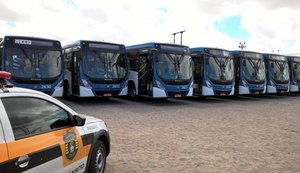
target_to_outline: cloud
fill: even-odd
[[[20,13],[15,10],[16,9],[12,7],[14,6],[7,6],[5,2],[4,1],[0,1],[0,12],[1,10],[0,20],[5,21],[19,21],[17,22],[24,21],[28,21],[28,17],[29,19],[30,17],[29,13],[24,12]]]
[[[79,0],[54,0],[50,1],[40,0],[28,0],[24,1],[14,0],[1,0],[0,5],[1,14],[0,17],[0,33],[7,35],[23,35],[43,37],[60,40],[64,44],[80,39],[96,40],[120,43],[128,45],[153,41],[172,43],[173,39],[172,33],[183,30],[187,30],[183,35],[183,44],[193,47],[198,46],[203,46],[218,47],[228,49],[238,49],[238,43],[241,41],[246,41],[247,49],[255,51],[268,52],[275,49],[283,50],[282,53],[299,52],[300,43],[296,41],[292,44],[288,44],[288,40],[295,40],[300,37],[300,15],[299,13],[300,1],[296,0],[292,0],[287,2],[278,0],[270,1],[248,0],[243,1],[231,0],[221,1],[223,0],[191,0],[187,2],[176,0],[158,0],[148,1],[144,0],[136,1],[111,0],[109,1],[89,0],[85,1]],[[177,34],[175,43],[179,43],[180,38]],[[230,20],[233,20],[233,25],[230,24]]]

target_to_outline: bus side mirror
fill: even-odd
[[[243,66],[246,66],[246,61],[244,59],[242,63],[243,63]]]
[[[274,63],[272,61],[271,66],[271,68],[274,68]]]
[[[297,66],[298,65],[294,64],[294,69],[297,70]]]

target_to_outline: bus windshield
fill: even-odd
[[[19,78],[42,79],[46,79],[58,77],[62,72],[62,59],[60,50],[27,49],[21,48],[7,48],[5,54],[5,66],[6,70],[11,72],[13,77]]]
[[[158,55],[157,64],[157,72],[159,76],[163,79],[168,80],[187,80],[191,79],[192,75],[192,64],[190,56],[185,54],[174,54],[166,53],[162,53]]]
[[[83,51],[83,72],[89,77],[96,79],[120,79],[125,77],[127,72],[126,63],[127,63],[125,54],[123,53],[114,53],[104,52],[93,50],[95,51]]]
[[[292,71],[293,75],[298,82],[300,82],[300,62],[293,62],[292,65]]]
[[[213,82],[218,83],[231,83],[234,77],[233,60],[231,57],[225,57],[209,56],[211,57],[207,57],[207,64],[206,62],[207,68],[206,73],[207,75]]]
[[[242,64],[244,65],[243,71],[242,72],[245,77],[247,81],[252,82],[257,82],[264,83],[266,77],[265,72],[265,65],[263,60],[261,59],[254,59],[246,58],[242,60],[246,63]]]
[[[271,75],[276,82],[288,82],[289,78],[289,72],[288,63],[284,61],[271,61],[270,60],[272,69],[271,71]]]

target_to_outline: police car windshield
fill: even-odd
[[[37,50],[33,49],[15,48],[7,48],[5,54],[5,70],[11,72],[13,77],[23,78],[38,79],[43,79],[52,78],[56,77],[61,74],[62,70],[61,52],[58,50],[43,50],[41,49]]]

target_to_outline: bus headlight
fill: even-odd
[[[156,83],[157,87],[163,90],[165,90],[165,88],[160,82],[156,80]]]
[[[82,84],[83,82],[84,87],[92,89],[90,88],[92,88],[90,84],[84,79],[82,79]]]
[[[206,85],[208,88],[212,88],[212,87],[211,83],[207,80],[205,80],[206,84]]]

